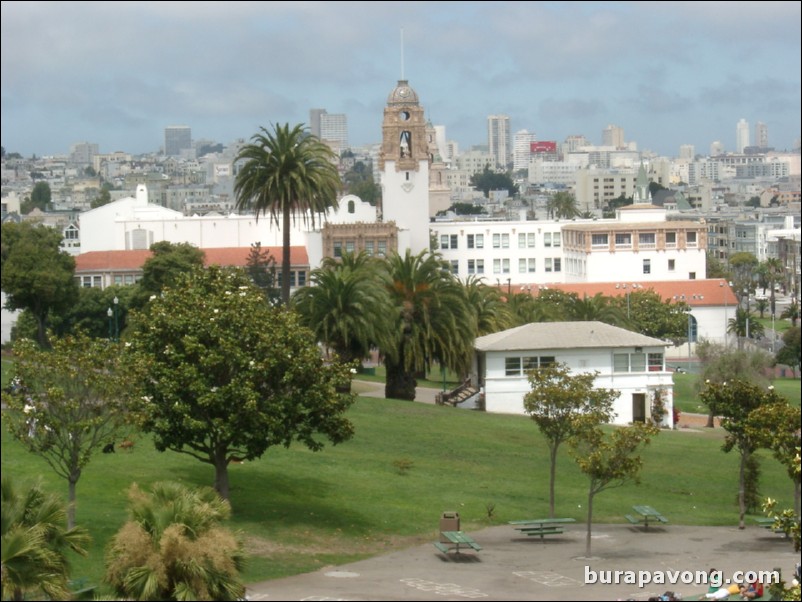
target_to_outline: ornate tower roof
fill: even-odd
[[[387,104],[390,105],[419,104],[419,99],[417,94],[408,84],[408,80],[399,80],[397,86],[392,91],[388,97]]]

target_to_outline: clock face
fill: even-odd
[[[405,87],[401,87],[398,92],[399,96],[403,97],[407,97],[409,94],[409,88]]]

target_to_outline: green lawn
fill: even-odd
[[[707,408],[700,402],[696,386],[698,375],[690,373],[674,373],[673,377],[674,383],[674,404],[683,412],[707,414]],[[784,378],[777,378],[772,383],[779,394],[784,396],[794,405],[800,406],[800,379]]]
[[[458,510],[466,530],[544,515],[548,512],[548,470],[546,445],[532,422],[527,417],[495,415],[419,403],[361,398],[349,412],[357,430],[353,441],[315,453],[300,447],[272,449],[260,460],[231,467],[232,528],[243,532],[250,558],[245,577],[248,582],[305,572],[434,539],[441,511]],[[733,525],[737,519],[737,456],[720,452],[723,430],[663,431],[646,451],[642,483],[600,493],[594,502],[595,522],[621,522],[633,503],[651,504],[664,512],[674,524]],[[146,437],[140,438],[132,452],[94,456],[78,485],[77,520],[90,529],[95,541],[88,559],[76,559],[74,575],[100,582],[103,572],[103,547],[126,518],[125,490],[133,480],[144,486],[161,479],[175,479],[191,485],[211,484],[213,469],[189,457],[172,452],[158,453]],[[47,488],[66,496],[66,486],[41,459],[23,450],[3,429],[2,442],[2,472],[25,482],[41,476]],[[559,458],[557,489],[558,514],[582,520],[585,516],[587,482],[563,448]],[[764,453],[761,494],[779,499],[780,508],[792,503],[792,488],[783,467]],[[398,464],[408,464],[408,470],[399,471]]]

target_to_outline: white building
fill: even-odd
[[[506,170],[511,160],[512,142],[512,138],[510,130],[510,118],[506,115],[491,115],[487,117],[488,129],[488,151],[494,158],[495,164],[491,167]]]
[[[554,363],[564,363],[575,373],[599,372],[594,381],[594,387],[612,389],[620,392],[614,403],[614,424],[621,424],[650,420],[656,396],[660,396],[666,411],[661,423],[669,428],[673,426],[673,386],[672,373],[665,366],[665,351],[668,344],[663,341],[600,322],[556,322],[534,323],[476,338],[472,383],[484,391],[486,411],[495,413],[524,414],[523,396],[531,390],[526,373],[530,369]]]
[[[531,153],[531,143],[536,142],[536,135],[524,129],[514,133],[513,146],[513,170],[516,171],[528,169]]]
[[[750,145],[750,135],[748,122],[743,118],[739,120],[736,126],[736,153],[740,154],[744,153],[744,149]]]

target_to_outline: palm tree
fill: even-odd
[[[742,340],[746,338],[756,339],[762,337],[765,329],[761,323],[756,320],[751,320],[747,311],[742,308],[737,308],[736,313],[734,318],[730,318],[727,329],[727,333],[735,334],[738,338],[738,348],[742,349]]]
[[[515,318],[511,310],[510,304],[506,302],[498,288],[486,284],[482,279],[472,275],[464,282],[464,287],[468,306],[474,311],[477,327],[477,337],[503,330],[512,327],[515,323]]]
[[[130,518],[111,540],[106,556],[106,581],[111,584],[119,595],[133,600],[242,600],[246,589],[238,576],[244,565],[241,545],[229,530],[220,526],[220,522],[230,517],[230,506],[212,488],[190,489],[176,482],[162,482],[153,484],[151,493],[143,491],[135,484],[129,490]]]
[[[64,505],[58,497],[44,492],[40,484],[36,484],[20,494],[15,488],[10,477],[3,475],[1,487],[2,497],[2,599],[23,600],[26,595],[35,599],[44,595],[51,599],[60,600],[70,599],[69,582],[69,563],[65,555],[68,549],[86,556],[86,547],[90,539],[86,530],[80,526],[65,530],[66,512]]]
[[[799,304],[796,299],[793,299],[789,305],[781,314],[780,317],[782,319],[788,319],[791,321],[792,327],[796,327],[797,321],[800,317]]]
[[[547,204],[547,210],[550,217],[560,219],[570,219],[580,214],[577,206],[577,202],[574,196],[568,192],[561,191],[556,193],[553,197],[550,198]]]
[[[770,312],[772,316],[776,316],[776,304],[775,287],[778,278],[782,276],[784,272],[782,261],[778,258],[769,258],[763,263],[770,288]]]
[[[381,346],[389,335],[391,309],[389,294],[381,279],[380,262],[363,252],[357,255],[347,254],[340,260],[328,257],[311,273],[311,285],[298,290],[292,298],[292,304],[301,317],[301,324],[311,329],[319,341],[327,345],[346,363],[367,357],[373,347]]]
[[[316,214],[322,214],[332,207],[336,207],[341,184],[336,164],[336,154],[317,138],[308,134],[300,124],[290,128],[289,124],[275,126],[273,133],[263,127],[251,138],[252,143],[241,148],[235,160],[244,162],[236,177],[234,188],[237,210],[249,209],[255,211],[257,218],[262,214],[269,214],[274,223],[281,226],[283,239],[281,279],[282,302],[288,305],[290,296],[290,221],[300,219],[305,223],[309,220],[314,227]]]
[[[385,266],[387,271],[387,287],[394,310],[393,320],[392,343],[383,349],[387,375],[385,393],[388,398],[415,400],[416,374],[424,373],[434,360],[460,374],[465,374],[469,368],[473,343],[477,330],[475,313],[468,305],[464,289],[438,254],[433,254],[425,250],[414,256],[408,249],[403,256],[396,254],[387,258]]]
[[[617,326],[624,327],[628,325],[628,320],[625,312],[616,302],[613,298],[604,296],[602,293],[598,293],[592,297],[585,295],[582,299],[578,299],[570,306],[569,313],[569,319],[577,321],[598,321]]]

